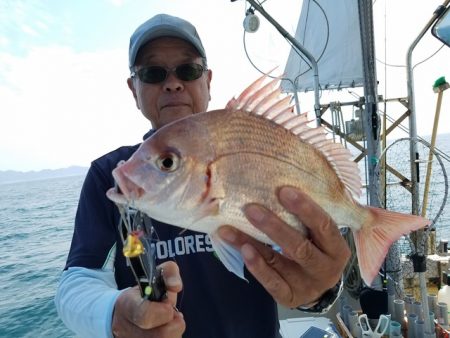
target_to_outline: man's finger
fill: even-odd
[[[274,250],[269,246],[267,246],[254,238],[238,230],[232,226],[224,225],[219,228],[219,236],[233,246],[238,250],[240,250],[244,244],[250,244],[254,248],[258,250],[259,256],[260,254],[267,263],[272,261]],[[277,264],[272,264],[273,267]]]
[[[163,276],[164,282],[168,290],[175,292],[180,292],[182,289],[183,285],[178,266],[175,262],[171,261],[167,261],[159,265],[158,268],[161,268],[163,271]]]
[[[181,338],[185,330],[186,326],[183,315],[179,312],[176,312],[171,322],[165,325],[156,328],[151,330],[151,334],[147,331],[142,337],[171,337]]]
[[[270,294],[281,303],[286,306],[293,306],[295,300],[290,284],[290,279],[295,277],[302,269],[301,266],[273,250],[270,246],[265,245],[231,226],[225,226],[219,227],[219,235],[228,242],[240,250],[247,268],[253,275]]]
[[[323,253],[299,230],[287,224],[276,215],[260,205],[254,204],[248,204],[244,209],[244,211],[250,221],[254,226],[262,231],[281,247],[284,255],[296,261],[300,264],[305,267],[323,258]]]
[[[268,247],[260,247],[257,249],[253,246],[249,244],[244,244],[241,249],[247,268],[268,292],[277,300],[284,300],[284,305],[292,303],[293,296],[291,288],[286,278],[293,267],[285,263],[290,262]],[[283,269],[283,276],[279,273],[279,269]],[[298,273],[298,265],[295,268]]]
[[[113,321],[112,332],[113,330],[113,336],[119,338],[126,338],[163,337],[181,337],[184,331],[186,326],[183,315],[179,312],[175,312],[173,317],[171,321],[160,326],[154,328],[148,329],[144,329],[138,326],[133,323],[127,321],[126,323],[123,322],[119,325],[115,325]]]
[[[162,274],[167,291],[167,296],[168,300],[172,306],[176,306],[177,300],[177,294],[181,291],[183,287],[182,280],[180,275],[178,266],[175,262],[171,261],[166,261],[157,267],[162,269]]]
[[[345,241],[336,225],[328,214],[306,194],[297,189],[290,187],[284,187],[279,190],[279,198],[281,203],[287,210],[296,215],[301,222],[310,230],[310,235],[315,245],[327,255],[333,255],[337,252],[340,252],[347,247]]]
[[[168,322],[173,318],[174,310],[172,305],[166,302],[160,302],[162,303],[148,301],[142,298],[137,287],[134,287],[123,292],[119,297],[116,303],[116,310],[120,309],[120,313],[129,321],[135,325],[143,329],[148,329],[162,325]]]

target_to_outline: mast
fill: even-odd
[[[381,125],[378,113],[378,101],[375,50],[374,38],[373,15],[372,0],[359,0],[358,3],[360,22],[362,57],[364,77],[364,86],[365,108],[363,118],[363,125],[367,144],[366,147],[367,154],[366,155],[368,178],[367,192],[369,205],[377,207],[381,207],[380,196],[381,189],[380,176],[380,167],[378,163],[380,156],[380,135]],[[400,285],[400,290],[403,290],[401,282],[402,278],[399,244],[396,242],[391,245],[385,261],[385,278],[388,270],[390,277]],[[375,280],[372,287],[377,288],[383,287],[382,283],[378,285],[379,281]]]
[[[367,152],[368,182],[367,193],[370,206],[380,207],[379,195],[380,187],[380,173],[378,164],[378,160],[380,156],[380,119],[378,113],[378,102],[375,54],[374,39],[373,19],[372,0],[359,0],[358,4],[360,23],[363,69],[364,75],[364,94],[365,102],[363,123],[367,144],[366,148]]]

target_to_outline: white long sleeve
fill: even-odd
[[[122,291],[117,290],[117,285],[114,278],[114,272],[111,270],[97,270],[78,267],[71,267],[62,274],[55,298],[56,309],[60,317],[66,326],[80,337],[85,338],[113,338],[111,327],[112,318],[115,302]]]

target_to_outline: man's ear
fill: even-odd
[[[208,86],[209,97],[209,101],[211,101],[211,95],[210,86],[212,78],[212,70],[208,69],[208,78],[207,82]]]
[[[132,93],[136,103],[137,108],[140,110],[139,104],[137,98],[136,89],[134,85],[134,82],[132,78],[128,78],[127,81],[128,86]]]

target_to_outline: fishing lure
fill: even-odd
[[[131,269],[139,287],[142,298],[152,301],[161,301],[167,297],[165,284],[163,278],[163,270],[156,267],[156,249],[155,244],[158,239],[154,228],[151,224],[150,219],[145,219],[143,214],[129,206],[117,205],[121,216],[119,223],[118,228],[123,244],[123,253]]]

